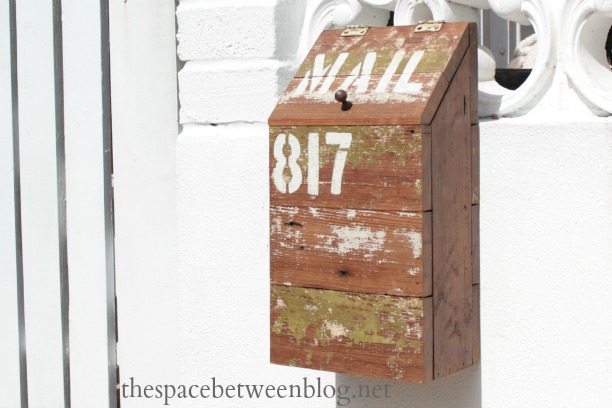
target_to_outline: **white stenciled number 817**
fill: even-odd
[[[276,163],[272,176],[276,189],[282,193],[293,193],[298,190],[302,182],[303,178],[301,169],[297,162],[301,154],[301,147],[299,141],[294,135],[281,133],[277,137],[274,144],[274,156]],[[326,136],[326,145],[338,145],[335,157],[331,182],[331,194],[337,195],[341,193],[342,177],[352,139],[352,133],[328,132]],[[319,133],[309,133],[308,142],[308,173],[307,177],[308,195],[319,195]],[[290,148],[290,153],[287,158],[282,150],[288,141]],[[285,178],[284,171],[288,164],[291,175],[288,182]]]

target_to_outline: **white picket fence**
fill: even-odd
[[[99,9],[83,2],[17,2],[12,0],[1,4],[0,26],[3,31],[0,49],[2,102],[0,111],[1,159],[2,274],[1,299],[2,342],[0,407],[58,407],[69,406],[91,406],[90,400],[102,400],[102,407],[115,404],[114,381],[115,342],[106,341],[114,338],[114,290],[110,131],[110,114],[109,78],[107,28],[102,27]]]
[[[174,3],[166,1],[110,1],[89,2],[66,0],[20,2],[11,0],[0,2],[0,328],[0,408],[116,407],[116,359],[123,354],[132,375],[151,375],[151,362],[163,347],[168,345],[168,323],[172,324],[174,312],[150,294],[158,294],[170,287],[176,262],[174,254],[175,214],[174,147],[178,132]],[[121,294],[119,322],[125,329],[117,352],[115,293]],[[173,371],[167,364],[156,364],[152,370]],[[149,346],[141,344],[144,337],[154,339]],[[111,71],[113,84],[112,107],[110,95]],[[115,282],[115,273],[123,278]]]

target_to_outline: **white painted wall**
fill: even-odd
[[[546,99],[526,117],[481,122],[481,262],[482,364],[425,386],[393,382],[390,399],[352,400],[350,407],[474,408],[527,407],[610,407],[612,392],[606,373],[612,364],[612,327],[612,229],[612,120],[594,117],[568,86],[559,67],[555,83],[545,83]],[[382,384],[376,380],[270,365],[268,361],[268,152],[267,117],[294,69],[304,8],[285,1],[231,2],[224,6],[202,0],[182,0],[178,8],[179,56],[188,63],[179,75],[181,121],[186,125],[177,143],[178,227],[178,297],[180,376],[183,383],[204,381],[215,375],[227,382],[289,383],[319,376],[332,385]],[[295,400],[208,400],[206,406],[302,406],[332,407],[333,401]],[[545,11],[553,2],[531,2],[528,8],[539,24],[560,10]],[[509,102],[529,110],[533,100],[521,96]],[[393,1],[366,1],[371,4],[392,5]],[[312,3],[341,5],[355,2],[318,2]],[[198,401],[185,401],[183,406],[196,406]],[[533,3],[542,7],[534,12]],[[535,85],[540,93],[543,84]]]

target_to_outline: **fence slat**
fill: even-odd
[[[0,155],[0,326],[2,330],[0,337],[0,382],[2,390],[0,394],[0,407],[20,407],[19,327],[18,314],[15,226],[15,220],[13,168],[13,143],[11,79],[10,28],[9,1],[2,1],[0,5],[0,90]]]
[[[114,353],[114,330],[108,334],[107,307],[114,309],[114,299],[107,300],[107,269],[105,231],[105,189],[103,108],[103,98],[101,60],[102,49],[100,3],[75,0],[63,0],[63,49],[66,173],[68,256],[70,296],[70,359],[71,401],[72,407],[103,407],[116,406],[115,396],[108,393],[115,373],[109,366],[109,361],[114,361],[114,357],[109,355],[109,336]],[[110,173],[107,178],[110,184]]]
[[[24,298],[26,341],[28,372],[29,407],[65,407],[64,358],[62,327],[62,305],[60,283],[60,254],[56,136],[56,105],[54,51],[53,6],[51,1],[38,0],[17,3],[18,75],[22,213]]]
[[[166,0],[130,1],[124,2],[110,2],[110,28],[112,88],[113,149],[116,227],[116,265],[119,330],[118,358],[122,383],[133,377],[138,383],[169,384],[179,381],[177,323],[176,264],[176,204],[175,147],[178,132],[175,31],[175,2]],[[148,401],[131,399],[121,402],[130,406],[146,406]],[[158,358],[161,351],[165,358]]]

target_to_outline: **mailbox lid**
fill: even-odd
[[[444,23],[439,32],[415,32],[416,26],[380,27],[370,28],[364,36],[341,37],[342,30],[325,30],[310,51],[270,117],[269,125],[359,125],[363,124],[398,125],[430,124],[437,109],[469,45],[470,23]],[[343,112],[334,97],[337,89],[346,89],[352,108]]]

